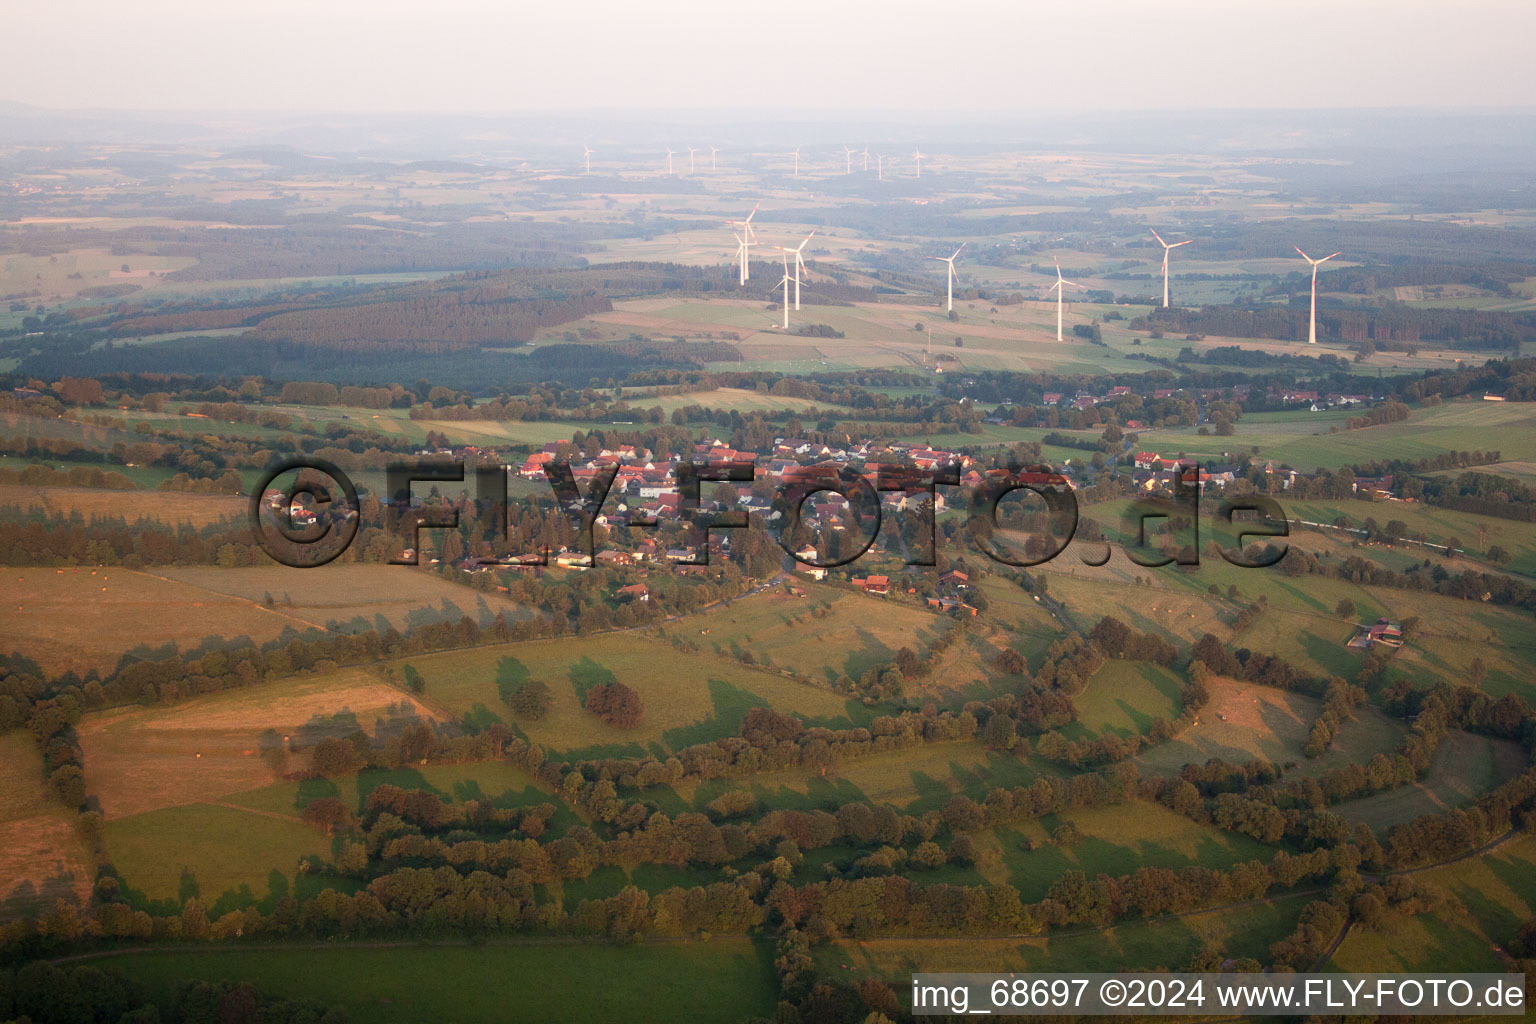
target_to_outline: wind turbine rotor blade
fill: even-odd
[[[1156,229],[1149,229],[1158,242],[1166,248],[1168,243],[1165,243],[1159,234],[1154,230]]]
[[[1341,252],[1337,252],[1329,256],[1325,257],[1318,261],[1320,263],[1325,262],[1342,254]]]
[[[1168,246],[1169,249],[1192,243],[1193,240],[1194,239],[1188,239]]]
[[[1305,259],[1309,262],[1313,262],[1309,256],[1297,246],[1292,247]]]
[[[958,257],[958,256],[963,249],[966,243],[962,243],[962,245],[958,248],[950,259],[952,260]]]

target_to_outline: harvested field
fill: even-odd
[[[26,511],[35,509],[47,514],[67,516],[78,513],[87,520],[94,518],[121,518],[130,523],[144,519],[169,524],[185,523],[200,527],[223,519],[243,517],[248,511],[247,499],[231,495],[209,495],[137,490],[103,490],[67,487],[32,487],[16,484],[0,485],[0,508]]]
[[[290,736],[294,747],[300,746],[299,730],[324,718],[350,711],[363,731],[374,733],[378,719],[402,716],[432,717],[422,705],[362,670],[350,669],[323,676],[296,678],[279,683],[199,697],[177,705],[121,710],[87,716],[78,727],[88,790],[99,799],[103,813],[111,819],[164,807],[200,802],[214,802],[230,794],[265,786],[273,782],[273,772],[261,756],[266,730],[275,730],[277,737]]]

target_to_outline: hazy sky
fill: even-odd
[[[977,110],[1262,107],[1528,105],[1536,103],[1536,2],[1529,0],[1099,0],[776,0],[775,4],[742,0],[416,0],[8,0],[4,7],[6,50],[0,65],[0,99],[53,107],[465,113],[604,108],[952,109]]]

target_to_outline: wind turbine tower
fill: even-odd
[[[877,181],[883,181],[883,154],[877,154]]]
[[[716,155],[718,151],[717,147],[709,146],[711,159],[711,170],[712,172],[716,171]]]
[[[806,245],[817,231],[814,229],[796,248],[778,247],[781,251],[794,257],[794,309],[800,312],[800,285],[805,266],[803,258],[803,251]]]
[[[867,173],[870,154],[868,145],[866,144],[863,151],[863,171]]]
[[[921,160],[924,156],[919,149],[915,147],[913,156],[916,164],[916,176],[919,180],[921,176]]]
[[[762,203],[758,202],[744,221],[727,221],[728,226],[740,226],[743,230],[741,235],[737,236],[738,245],[737,252],[740,258],[740,264],[739,283],[744,286],[750,278],[750,247],[756,243],[755,232],[750,222]]]
[[[1082,287],[1082,285],[1063,279],[1058,261],[1053,257],[1058,280],[1047,292],[1053,290],[1057,291],[1057,329],[1056,336],[1059,343],[1063,341],[1063,298],[1065,286]]]
[[[690,159],[690,176],[695,172],[695,157],[696,149],[693,147],[687,147],[688,152]]]
[[[666,150],[667,162],[667,174],[671,175],[673,172],[673,165],[672,160],[674,153],[669,146]]]
[[[798,162],[800,154],[799,147],[796,147],[791,154],[794,162],[792,176],[794,177],[798,177]]]
[[[1316,345],[1317,270],[1321,264],[1342,254],[1337,252],[1329,256],[1314,260],[1298,247],[1294,247],[1301,256],[1308,261],[1312,268],[1311,291],[1311,305],[1309,325],[1309,344]]]
[[[789,286],[791,279],[789,272],[788,255],[787,250],[782,258],[784,270],[780,285],[784,289],[783,310],[783,329],[787,332],[789,325],[789,315],[790,295]]]
[[[591,174],[590,157],[594,151],[588,147],[584,145],[585,173]]]
[[[845,156],[845,174],[851,174],[851,158],[855,151],[844,144]]]
[[[1163,299],[1163,308],[1169,308],[1170,304],[1169,295],[1169,256],[1171,249],[1188,244],[1194,240],[1190,239],[1171,244],[1164,242],[1160,235],[1154,230],[1149,228],[1156,239],[1165,249],[1162,267],[1164,290]]]
[[[953,312],[953,284],[955,277],[955,260],[963,249],[964,243],[960,246],[951,257],[929,257],[927,259],[947,262],[947,312]]]

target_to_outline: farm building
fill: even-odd
[[[867,593],[884,595],[888,593],[890,584],[888,576],[882,575],[871,575],[866,577],[852,580],[853,585],[862,589]]]
[[[1376,645],[1394,649],[1402,646],[1404,642],[1400,626],[1389,622],[1385,619],[1379,619],[1377,623],[1370,626],[1361,628],[1346,646],[1357,649],[1368,649]]]

